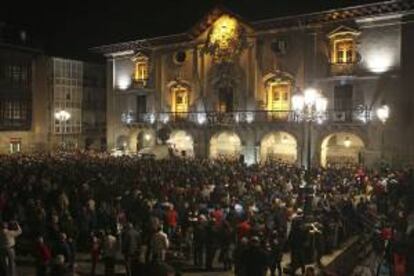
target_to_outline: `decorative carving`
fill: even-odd
[[[214,23],[212,28],[210,32],[205,46],[203,49],[204,52],[209,54],[213,56],[214,62],[219,63],[226,63],[233,62],[242,52],[248,45],[245,33],[245,28],[238,23],[236,19],[227,15],[223,15]]]

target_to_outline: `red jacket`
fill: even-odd
[[[48,264],[51,261],[52,257],[51,252],[48,246],[44,243],[38,243],[36,247],[39,264],[40,263],[44,265]]]
[[[174,210],[167,210],[165,217],[166,223],[168,226],[172,227],[176,227],[177,225],[178,215],[176,211]]]

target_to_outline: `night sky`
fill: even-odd
[[[345,6],[376,2],[371,0],[240,0],[150,0],[146,1],[142,0],[99,0],[78,0],[56,1],[52,2],[39,0],[35,1],[3,0],[0,10],[0,21],[26,29],[31,36],[37,41],[48,54],[53,55],[76,58],[84,58],[90,47],[148,37],[172,34],[187,31],[206,13],[217,4],[221,4],[248,20],[255,20],[318,11]]]

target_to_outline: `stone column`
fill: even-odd
[[[116,145],[116,135],[115,131],[117,123],[116,116],[116,110],[115,105],[116,107],[115,84],[115,60],[112,58],[108,58],[106,64],[106,77],[107,75],[106,81],[107,109],[107,123],[106,121],[107,127],[107,150],[113,149]]]

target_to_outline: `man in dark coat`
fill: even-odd
[[[267,267],[268,261],[267,263],[268,256],[265,250],[260,244],[260,240],[256,235],[251,239],[249,248],[245,251],[242,257],[242,261],[245,265],[245,274],[243,275],[250,276],[266,276]]]
[[[306,230],[304,226],[303,217],[299,216],[292,220],[292,226],[290,234],[289,239],[291,250],[291,275],[295,275],[295,271],[299,266],[303,275],[305,272],[305,257],[303,248],[306,240]]]
[[[132,223],[127,224],[127,225],[122,237],[122,252],[124,256],[126,269],[126,275],[128,276],[132,276],[131,265],[135,258],[136,259],[137,259],[139,255],[139,251],[141,244],[141,240],[140,233],[134,228]]]

